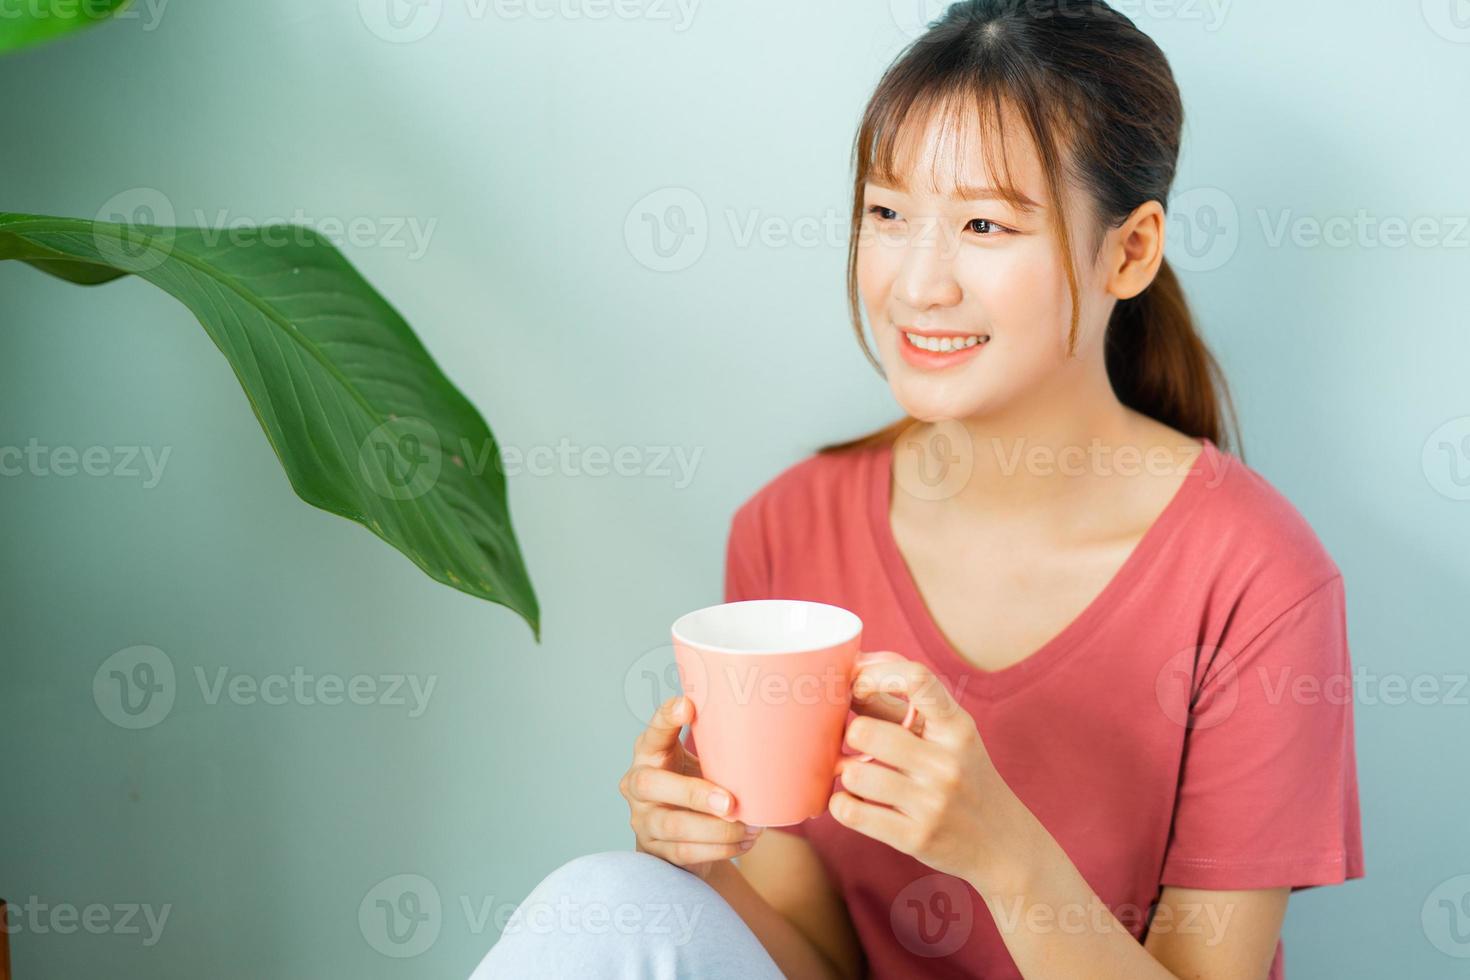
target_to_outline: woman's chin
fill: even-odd
[[[927,380],[912,383],[892,378],[891,389],[898,404],[910,417],[924,421],[935,421],[967,419],[982,415],[989,409],[989,401],[982,392],[974,390],[973,380],[962,390],[954,390],[960,386],[952,384],[946,385]]]

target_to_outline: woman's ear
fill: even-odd
[[[1107,250],[1107,292],[1121,301],[1135,297],[1151,284],[1163,262],[1166,232],[1166,215],[1158,201],[1148,201],[1136,208],[1122,225],[1109,232]]]

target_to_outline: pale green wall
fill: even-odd
[[[137,281],[84,291],[18,267],[0,267],[0,446],[143,447],[169,454],[162,477],[2,477],[4,660],[0,681],[0,891],[17,903],[171,906],[160,942],[121,933],[14,936],[18,977],[461,977],[496,935],[466,919],[463,905],[507,910],[551,867],[582,852],[631,846],[618,784],[643,705],[642,669],[662,666],[667,623],[718,596],[727,517],[747,493],[818,443],[886,422],[896,410],[848,335],[842,300],[842,237],[849,144],[862,99],[901,43],[913,3],[750,0],[699,3],[685,25],[675,3],[629,2],[644,17],[571,17],[581,4],[527,0],[540,19],[477,0],[442,0],[442,23],[417,43],[385,42],[364,26],[375,1],[174,4],[1,62],[0,208],[85,216],[163,196],[181,221],[281,217],[433,223],[427,251],[361,242],[346,252],[399,308],[508,446],[664,446],[699,454],[694,478],[521,473],[510,480],[513,514],[544,609],[543,645],[509,612],[437,586],[361,528],[307,507],[293,496],[223,359],[179,305]],[[1175,260],[1236,388],[1251,461],[1306,513],[1347,576],[1355,664],[1373,675],[1464,677],[1470,502],[1454,499],[1448,456],[1420,457],[1432,431],[1470,413],[1466,230],[1470,30],[1455,27],[1454,3],[1157,1],[1128,7],[1171,56],[1191,114],[1179,190],[1222,189],[1239,242]],[[1463,756],[1470,711],[1461,703],[1359,704],[1357,717],[1368,879],[1296,897],[1285,932],[1296,978],[1442,977],[1464,968],[1442,920],[1420,921],[1432,888],[1470,869]],[[387,705],[207,703],[194,673],[412,676],[437,684],[421,717]],[[93,679],[108,656],[139,644],[158,648],[175,668],[173,709],[145,730],[119,728],[94,701]],[[358,922],[378,883],[402,873],[426,877],[443,901],[437,940],[416,959],[380,955]],[[1376,219],[1433,217],[1440,242],[1426,247],[1272,245],[1260,219],[1354,217],[1362,208]],[[658,273],[634,205],[666,187],[689,190],[708,212],[706,250],[682,271]],[[753,217],[816,239],[740,243],[736,229]],[[1197,190],[1179,209],[1198,216],[1221,195]]]

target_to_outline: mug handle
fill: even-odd
[[[873,651],[860,653],[857,658],[855,666],[860,668],[873,663],[896,662],[906,662],[907,658],[889,651]],[[913,702],[909,700],[907,710],[901,724],[904,729],[912,730],[912,726],[917,714],[917,710]],[[862,753],[855,757],[858,762],[871,762],[874,758],[871,754]]]

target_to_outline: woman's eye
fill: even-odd
[[[968,230],[972,230],[977,234],[983,236],[989,236],[996,234],[1004,233],[1007,229],[987,219],[973,219],[966,226]]]
[[[876,215],[883,221],[889,221],[893,220],[897,217],[897,213],[891,209],[880,205],[875,205],[868,208],[868,213]]]

